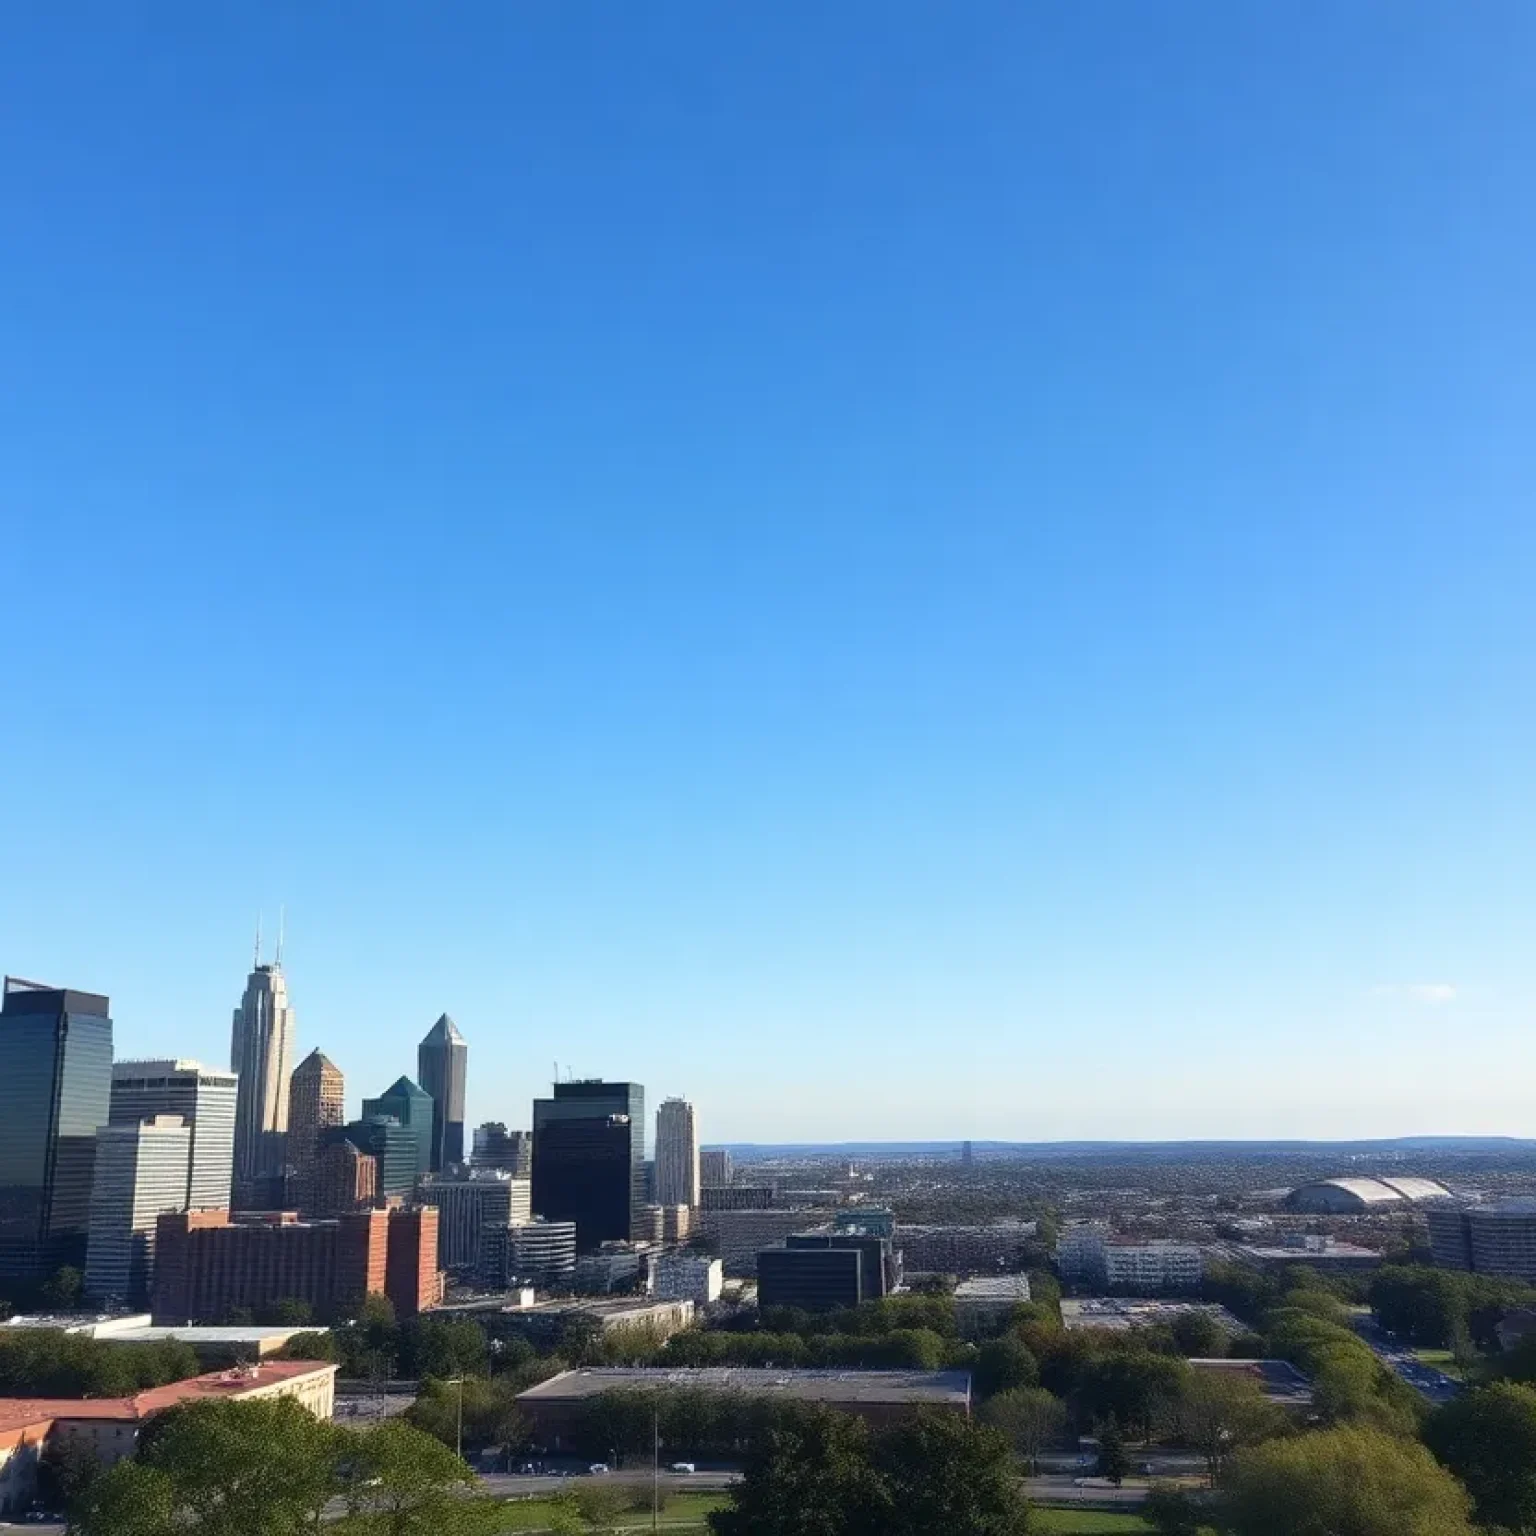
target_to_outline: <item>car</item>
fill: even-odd
[[[696,1464],[689,1462],[678,1462],[670,1465],[669,1472],[676,1474],[694,1474],[696,1471]]]
[[[589,1464],[588,1471],[589,1475],[603,1475],[610,1472],[610,1468],[607,1464],[599,1463]]]

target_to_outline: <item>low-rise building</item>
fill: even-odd
[[[1091,1222],[1064,1226],[1059,1233],[1055,1255],[1058,1272],[1063,1282],[1104,1284],[1107,1269],[1106,1248],[1112,1233],[1107,1223]]]
[[[810,1312],[832,1311],[856,1307],[866,1298],[863,1279],[864,1255],[856,1248],[787,1248],[763,1250],[758,1256],[758,1301],[760,1309],[789,1308]]]
[[[994,1275],[975,1277],[962,1281],[954,1292],[957,1326],[962,1337],[975,1338],[995,1334],[1006,1321],[1015,1307],[1031,1300],[1030,1283],[1026,1275]]]
[[[792,1233],[829,1222],[836,1213],[830,1209],[761,1209],[701,1211],[698,1227],[722,1260],[726,1276],[753,1276],[756,1272],[758,1254],[762,1249],[784,1245]]]
[[[522,1337],[541,1347],[557,1344],[575,1320],[596,1324],[604,1334],[627,1330],[642,1332],[658,1343],[693,1324],[696,1308],[691,1300],[669,1300],[634,1297],[605,1299],[575,1298],[527,1302],[519,1296],[474,1299],[446,1304],[437,1315],[449,1317],[472,1317],[492,1339]]]
[[[1104,1246],[1104,1273],[1106,1286],[1142,1293],[1163,1291],[1186,1292],[1198,1288],[1203,1277],[1203,1260],[1199,1246],[1168,1240],[1135,1241],[1122,1238],[1111,1238]]]
[[[969,1416],[972,1380],[966,1372],[864,1371],[727,1368],[595,1368],[566,1371],[520,1394],[516,1401],[532,1422],[535,1439],[551,1450],[559,1451],[590,1400],[605,1393],[653,1390],[691,1390],[817,1404],[862,1418],[876,1425],[889,1424],[917,1413],[939,1411]]]
[[[735,1184],[722,1186],[704,1185],[700,1193],[700,1209],[705,1212],[751,1210],[764,1210],[772,1208],[776,1201],[776,1191],[773,1185],[744,1185]]]
[[[1238,1244],[1230,1250],[1236,1260],[1252,1268],[1271,1271],[1301,1264],[1326,1272],[1356,1272],[1380,1267],[1381,1255],[1374,1250],[1328,1237],[1310,1234],[1291,1234],[1269,1244]]]
[[[48,1450],[67,1444],[82,1447],[105,1467],[135,1454],[142,1428],[159,1413],[184,1403],[213,1400],[244,1401],[277,1397],[293,1397],[318,1418],[329,1419],[333,1413],[336,1365],[309,1361],[274,1361],[204,1375],[121,1398],[83,1399],[0,1399],[0,1515],[10,1517],[28,1508],[36,1498],[37,1463]]]
[[[609,1242],[601,1245],[596,1251],[581,1255],[577,1258],[571,1280],[571,1288],[579,1294],[600,1295],[637,1289],[641,1281],[642,1263],[651,1251],[650,1246],[619,1242]]]
[[[657,1300],[690,1300],[696,1305],[705,1305],[720,1300],[723,1288],[723,1267],[720,1259],[681,1252],[657,1254],[651,1268],[652,1294]]]
[[[899,1241],[907,1274],[946,1274],[963,1278],[967,1276],[1022,1272],[1026,1266],[1026,1247],[1037,1235],[1037,1223],[1032,1220],[1004,1220],[982,1224],[946,1224],[900,1225]]]
[[[1218,1304],[1187,1300],[1125,1296],[1063,1298],[1060,1304],[1063,1327],[1068,1330],[1083,1329],[1119,1331],[1170,1324],[1177,1318],[1193,1313],[1204,1314],[1231,1336],[1245,1331],[1244,1326],[1234,1315]]]

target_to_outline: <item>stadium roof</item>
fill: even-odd
[[[1307,1191],[1331,1188],[1352,1196],[1368,1207],[1380,1207],[1453,1198],[1450,1190],[1433,1180],[1414,1177],[1339,1177],[1316,1181],[1300,1186],[1290,1194],[1292,1199]]]

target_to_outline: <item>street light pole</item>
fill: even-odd
[[[455,1385],[457,1389],[456,1422],[456,1453],[462,1460],[463,1401],[464,1378],[462,1374],[448,1380],[447,1384]]]
[[[654,1536],[659,1527],[659,1407],[653,1404],[653,1515],[652,1530]]]

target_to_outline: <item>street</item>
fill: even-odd
[[[1417,1359],[1409,1347],[1397,1344],[1369,1314],[1356,1314],[1352,1319],[1355,1330],[1379,1358],[1403,1380],[1434,1404],[1440,1405],[1454,1398],[1462,1389],[1461,1383]]]

